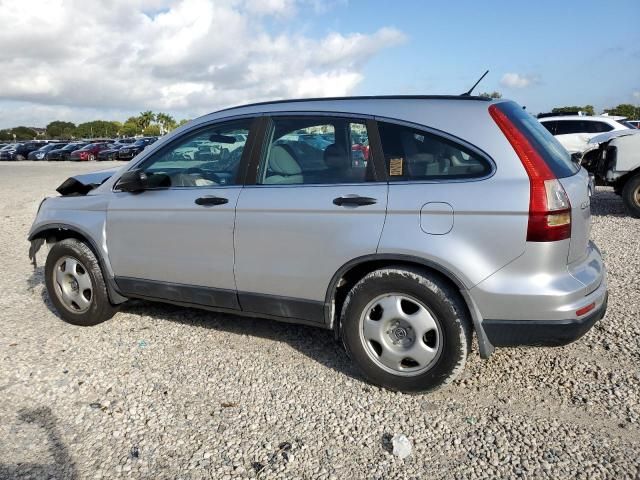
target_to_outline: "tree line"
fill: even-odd
[[[132,137],[137,135],[154,136],[162,135],[190,121],[186,119],[176,121],[171,115],[160,112],[145,111],[136,116],[129,117],[125,122],[97,120],[76,124],[71,122],[56,120],[51,122],[46,126],[44,134],[45,138],[67,140],[81,138],[99,138]],[[30,127],[19,126],[9,129],[0,130],[0,141],[23,140],[31,140],[37,137],[39,132]]]

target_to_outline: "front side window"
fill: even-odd
[[[210,187],[222,185],[233,185],[238,183],[238,172],[242,156],[250,130],[252,119],[244,120],[216,125],[186,135],[166,148],[161,150],[148,161],[143,164],[142,168],[148,177],[148,181],[152,188],[181,187]]]
[[[258,177],[258,183],[268,185],[359,183],[373,180],[373,166],[369,159],[369,143],[366,125],[363,121],[326,117],[273,117],[268,136],[268,142],[262,156],[261,167]]]
[[[439,180],[472,178],[486,176],[491,170],[491,166],[487,160],[471,150],[442,137],[420,130],[400,125],[380,121],[378,124],[388,177],[390,181]]]

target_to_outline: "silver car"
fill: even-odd
[[[475,332],[481,357],[488,358],[496,347],[523,345],[564,345],[577,339],[605,314],[607,303],[606,273],[599,250],[590,240],[590,209],[587,174],[539,123],[514,102],[467,96],[396,96],[295,100],[255,104],[219,111],[193,121],[159,140],[119,170],[72,177],[59,187],[60,196],[43,200],[29,235],[32,260],[43,242],[51,243],[45,266],[46,288],[62,319],[76,325],[94,325],[112,317],[121,303],[136,298],[318,326],[333,331],[367,379],[386,388],[404,391],[427,391],[452,381],[463,369]]]

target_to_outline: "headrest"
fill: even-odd
[[[290,175],[297,175],[301,174],[302,170],[298,163],[285,147],[281,145],[273,145],[270,152],[269,161],[269,167],[274,174],[289,176]]]
[[[328,145],[324,152],[324,161],[328,168],[348,168],[350,165],[350,158],[343,149],[341,149],[336,143]]]

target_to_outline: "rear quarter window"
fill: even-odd
[[[387,122],[378,122],[378,128],[389,181],[432,181],[437,180],[444,181],[458,179],[471,179],[487,176],[491,171],[491,165],[488,160],[477,153],[453,141],[423,130]]]
[[[503,102],[496,105],[509,119],[514,126],[522,133],[541,156],[557,178],[565,178],[575,174],[579,171],[580,166],[573,162],[569,153],[538,120],[523,110],[519,105],[514,102]],[[558,128],[565,122],[559,121]]]

